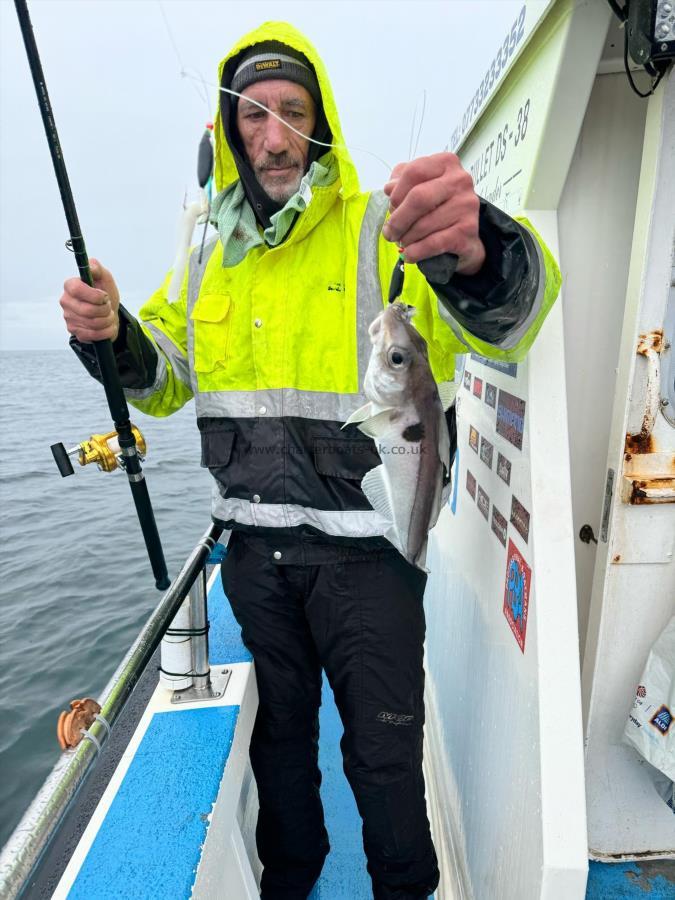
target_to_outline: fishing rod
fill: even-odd
[[[109,448],[114,437],[114,452],[117,464],[126,471],[157,588],[165,591],[170,584],[162,547],[141,463],[135,434],[140,435],[130,421],[128,408],[117,370],[111,341],[107,339],[92,343],[111,415],[116,431],[104,437]],[[28,11],[26,0],[15,0],[15,5],[51,156],[61,196],[70,236],[67,246],[73,251],[81,280],[92,288],[93,284],[88,257],[78,218],[39,55]],[[60,443],[51,448],[62,476],[72,474],[73,470],[67,453]]]

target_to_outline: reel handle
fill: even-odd
[[[66,477],[74,474],[74,470],[66,449],[63,443],[59,442],[51,445],[50,448],[57,466],[62,477]]]

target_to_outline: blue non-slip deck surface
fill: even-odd
[[[320,766],[323,776],[321,792],[331,849],[320,878],[309,900],[367,900],[372,897],[371,881],[366,870],[366,861],[362,845],[361,822],[353,795],[342,769],[342,759],[339,743],[343,730],[331,689],[324,677],[322,704],[320,715]]]
[[[231,746],[239,710],[239,706],[161,713],[154,715],[85,861],[69,894],[69,900],[160,900],[189,897],[207,828],[207,818],[212,808]]]
[[[225,663],[250,662],[253,658],[242,642],[240,629],[231,610],[230,604],[225,597],[219,570],[208,593],[209,637],[209,652],[210,662],[212,666]]]
[[[590,862],[586,896],[587,900],[636,900],[643,897],[647,900],[675,900],[675,860],[659,860],[642,862],[610,863]]]

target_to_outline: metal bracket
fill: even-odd
[[[216,700],[220,698],[224,695],[231,676],[231,670],[227,669],[223,669],[216,673],[212,673],[211,681],[203,688],[190,687],[180,691],[174,691],[171,700],[171,704],[180,704],[206,702]]]
[[[602,542],[607,543],[608,539],[609,523],[612,504],[615,473],[614,469],[609,468],[607,474],[606,480],[600,536]]]

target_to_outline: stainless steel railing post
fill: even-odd
[[[191,634],[190,639],[191,669],[190,674],[193,684],[187,688],[174,691],[170,702],[176,704],[194,703],[220,699],[225,691],[230,675],[230,669],[223,669],[215,674],[215,683],[211,676],[209,657],[208,624],[207,591],[206,564],[204,564],[187,594],[189,613],[188,629]]]
[[[206,581],[206,569],[204,566],[189,593],[190,629],[196,632],[191,639],[193,682],[193,691],[208,691],[211,685],[209,658],[207,600]]]

